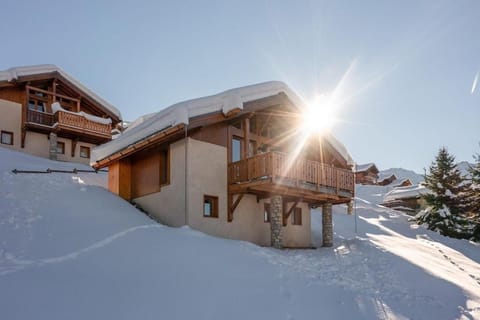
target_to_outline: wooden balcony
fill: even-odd
[[[54,114],[32,110],[27,110],[26,125],[28,128],[45,132],[56,132],[67,137],[80,137],[80,140],[90,141],[96,143],[105,142],[111,140],[111,124],[104,124],[90,120],[83,116],[82,115],[63,111],[59,111]]]
[[[250,193],[261,195],[280,194],[289,197],[302,198],[305,202],[316,203],[327,201],[334,203],[348,203],[354,195],[354,173],[349,170],[337,168],[320,162],[303,159],[290,159],[288,154],[277,152],[268,152],[229,164],[229,192],[233,194],[238,193]]]

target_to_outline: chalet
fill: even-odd
[[[394,187],[404,187],[413,186],[413,184],[411,180],[407,178],[403,180],[398,183],[399,184],[394,185]]]
[[[35,155],[57,160],[89,163],[91,150],[97,145],[110,141],[112,128],[121,121],[121,114],[117,109],[94,93],[58,67],[51,65],[37,65],[39,66],[16,67],[0,72],[0,127],[1,135],[0,146],[14,149]]]
[[[355,179],[356,183],[366,185],[375,185],[377,184],[379,171],[375,164],[373,163],[367,163],[369,164],[358,165],[356,166],[355,171]]]
[[[116,139],[93,150],[91,165],[97,169],[109,167],[109,189],[125,199],[137,203],[151,215],[164,224],[177,227],[185,225],[215,236],[249,241],[261,245],[279,247],[311,247],[311,208],[321,207],[323,212],[323,246],[331,246],[333,240],[332,205],[349,203],[354,195],[354,175],[352,171],[353,162],[345,147],[330,134],[306,136],[302,121],[303,102],[282,82],[268,82],[229,90],[216,95],[181,102],[134,122]]]
[[[386,194],[385,194],[382,205],[396,210],[402,211],[409,214],[414,214],[424,208],[426,203],[422,196],[428,192],[427,188],[421,184],[414,186],[410,186],[396,187]]]
[[[394,182],[397,178],[394,174],[390,174],[392,175],[379,179],[380,181],[377,182],[377,185],[384,186],[389,185]]]

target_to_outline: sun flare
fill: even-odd
[[[327,99],[324,95],[320,95],[312,102],[306,105],[306,109],[302,115],[303,119],[303,128],[308,135],[315,134],[322,134],[328,132],[335,124],[338,121],[336,115],[336,109],[334,103],[332,103],[331,99]]]

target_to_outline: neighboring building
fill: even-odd
[[[382,205],[390,208],[412,214],[416,213],[425,207],[425,201],[422,197],[422,195],[427,193],[428,189],[421,184],[415,186],[397,187],[392,190],[385,195],[383,201]]]
[[[397,178],[394,174],[393,174],[389,176],[384,178],[377,182],[377,185],[384,186],[389,185],[394,182]]]
[[[375,164],[373,163],[367,163],[369,164],[358,165],[356,166],[355,171],[355,180],[357,184],[370,185],[375,185],[377,184],[379,171]]]
[[[395,187],[403,187],[412,186],[413,184],[411,180],[407,178],[407,179],[402,180],[402,181],[394,186]]]
[[[110,141],[112,128],[121,121],[121,115],[118,110],[59,68],[53,65],[37,65],[39,66],[16,67],[0,72],[0,129],[1,133],[0,146],[22,151],[38,156],[64,161],[89,163],[91,149],[97,145]]]
[[[320,139],[318,135],[312,136],[306,141],[301,140],[305,133],[299,121],[303,104],[297,96],[285,85],[279,82],[268,82],[230,90],[216,95],[178,103],[155,114],[142,117],[133,123],[115,140],[94,149],[91,164],[95,169],[109,167],[109,189],[129,201],[133,201],[162,223],[172,226],[188,225],[193,228],[217,236],[248,241],[261,245],[279,247],[311,247],[311,207],[323,207],[323,245],[331,247],[333,240],[332,205],[350,202],[354,194],[354,175],[352,171],[353,161],[344,146],[328,133]]]

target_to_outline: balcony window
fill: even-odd
[[[29,100],[28,105],[28,109],[34,111],[45,112],[45,103],[41,101],[37,100]]]
[[[1,134],[1,144],[12,145],[13,145],[13,133],[8,131],[3,131],[2,129]]]
[[[234,137],[232,138],[231,149],[231,161],[234,162],[241,160],[242,146],[242,139],[240,138]]]

